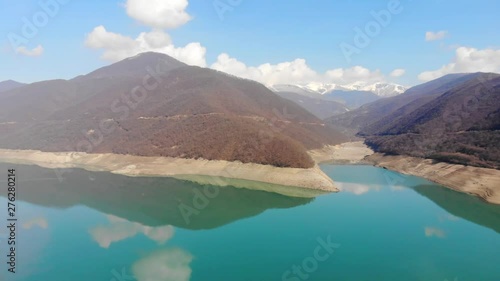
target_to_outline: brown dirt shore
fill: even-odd
[[[361,141],[355,142],[348,142],[333,146],[327,146],[322,149],[314,150],[309,151],[309,154],[313,159],[316,163],[348,164],[370,164],[363,159],[368,156],[373,154],[374,152]]]

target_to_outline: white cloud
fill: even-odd
[[[313,82],[338,83],[343,83],[347,84],[361,80],[367,82],[380,81],[384,79],[383,74],[378,70],[372,71],[364,67],[358,66],[346,69],[341,68],[330,70],[323,74],[318,73],[308,66],[306,60],[300,58],[289,62],[284,62],[276,64],[272,64],[268,63],[257,66],[248,66],[244,63],[224,53],[219,55],[216,62],[211,65],[211,68],[231,74],[240,77],[255,80],[266,85],[281,84],[292,84]]]
[[[107,31],[103,25],[97,27],[89,34],[87,36],[85,44],[89,47],[94,48],[105,48],[117,50],[118,49],[125,49],[123,50],[131,49],[135,47],[137,42],[131,38],[118,34]]]
[[[128,15],[143,24],[154,28],[169,29],[176,28],[185,24],[191,19],[190,15],[185,11],[188,5],[188,0],[128,0],[126,3],[126,10]]]
[[[85,43],[88,47],[96,49],[103,49],[104,51],[102,58],[113,62],[137,55],[137,54],[150,51],[164,53],[173,57],[187,64],[205,67],[206,63],[205,57],[206,49],[198,42],[190,43],[183,47],[177,47],[173,44],[169,35],[161,30],[155,30],[148,32],[142,32],[136,39],[119,34],[107,31],[104,26],[97,26],[92,32],[87,35]]]
[[[90,48],[103,50],[102,58],[109,61],[114,62],[145,52],[155,52],[167,54],[187,64],[206,67],[206,48],[197,42],[190,43],[183,47],[176,47],[164,29],[176,28],[188,22],[191,18],[186,11],[188,0],[127,0],[125,4],[127,13],[132,18],[147,26],[152,27],[153,31],[141,33],[135,38],[107,31],[104,26],[98,26],[86,36],[85,45]],[[331,70],[319,74],[308,65],[305,59],[298,58],[294,60],[275,64],[267,63],[257,66],[248,66],[244,63],[222,52],[218,57],[216,62],[212,64],[211,68],[240,77],[257,81],[267,85],[280,84],[291,84],[315,82],[326,83],[338,83],[347,84],[359,81],[367,82],[384,82],[384,75],[378,70],[372,70],[359,66],[345,69],[341,68]]]
[[[224,53],[219,55],[216,62],[210,66],[211,68],[231,74],[240,77],[255,80],[267,84],[282,84],[291,81],[307,81],[313,79],[317,76],[316,72],[308,67],[304,59],[297,59],[293,61],[280,63],[273,65],[268,63],[255,67],[251,67],[236,59],[231,57],[227,54]]]
[[[24,46],[19,47],[16,49],[16,53],[27,56],[31,56],[34,57],[42,55],[44,51],[44,48],[40,45],[38,45],[38,46],[30,50],[28,49]]]
[[[406,71],[407,70],[399,68],[401,69],[396,69],[391,72],[390,75],[392,77],[399,77],[403,76],[406,72]]]
[[[368,82],[366,83],[375,82],[379,82],[384,80],[384,75],[378,69],[373,71],[361,66],[356,66],[349,68],[340,68],[327,71],[325,75],[324,81],[331,83],[348,84],[353,83],[359,81]]]
[[[443,30],[443,31],[434,32],[430,31],[426,32],[425,36],[425,40],[428,41],[432,41],[444,39],[448,34],[448,32]]]
[[[480,50],[475,48],[463,47],[457,47],[454,59],[449,63],[436,70],[423,72],[417,77],[423,81],[429,81],[443,76],[452,73],[488,72],[500,72],[500,49],[486,49]]]

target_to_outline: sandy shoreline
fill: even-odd
[[[346,164],[371,164],[365,160],[366,157],[375,153],[361,141],[356,142],[348,142],[333,146],[327,146],[322,149],[312,150],[308,152],[313,159],[316,163]]]
[[[147,157],[111,154],[91,154],[72,152],[44,152],[32,150],[10,150],[0,149],[0,162],[34,165],[52,169],[79,168],[91,171],[102,171],[129,176],[171,177],[196,182],[200,184],[210,184],[220,186],[228,186],[273,192],[289,196],[300,197],[313,197],[326,193],[339,191],[335,186],[334,181],[320,170],[318,163],[375,165],[401,173],[421,177],[437,183],[454,190],[479,197],[488,202],[500,205],[500,171],[498,170],[452,164],[440,162],[436,163],[432,160],[405,156],[388,156],[375,153],[362,142],[350,142],[334,146],[327,146],[322,149],[308,151],[317,165],[312,169],[282,168],[257,164],[244,164],[239,162],[215,161],[161,157]]]
[[[374,165],[396,171],[405,174],[412,175],[424,178],[454,190],[476,196],[488,202],[495,204],[500,204],[500,170],[491,169],[438,162],[428,159],[403,156],[387,156],[376,153],[365,159],[375,164]]]
[[[229,185],[241,188],[247,188],[274,192],[289,196],[302,197],[312,197],[329,192],[338,192],[333,181],[316,166],[310,169],[288,168],[280,168],[267,165],[251,164],[244,164],[240,162],[215,161],[161,157],[147,157],[111,154],[91,154],[76,152],[44,152],[33,150],[12,150],[0,149],[0,162],[35,165],[47,168],[57,169],[70,168],[79,168],[91,171],[104,171],[129,176],[173,177],[184,180],[188,180],[203,184],[211,184],[221,186]]]

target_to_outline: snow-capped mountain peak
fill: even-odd
[[[371,92],[381,97],[390,97],[398,95],[403,93],[408,89],[405,87],[397,84],[381,82],[373,83],[368,83],[359,81],[353,83],[344,85],[325,83],[313,82],[305,84],[289,85],[275,85],[268,87],[272,90],[276,92],[280,91],[303,92],[299,94],[307,93],[307,95],[316,94],[325,95],[323,94],[329,93],[335,90],[348,91],[362,91]]]
[[[311,91],[313,91],[320,94],[324,94],[328,92],[332,91],[339,88],[340,86],[336,84],[333,84],[321,83],[312,82],[304,85],[301,85],[302,88]]]
[[[390,97],[398,95],[404,93],[407,89],[406,87],[396,84],[379,82],[371,84],[367,84],[362,82],[358,82],[351,84],[347,85],[346,88],[353,89],[351,90],[366,91],[371,92],[381,97]]]

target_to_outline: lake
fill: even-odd
[[[323,165],[321,169],[335,180],[343,192],[311,198],[289,197],[274,193],[226,187],[202,186],[189,182],[166,178],[133,178],[119,175],[73,169],[58,180],[53,170],[32,166],[0,164],[0,171],[4,174],[0,196],[0,261],[0,280],[45,281],[187,281],[219,281],[316,280],[375,281],[379,280],[462,281],[500,281],[500,206],[483,203],[479,199],[446,189],[425,180],[370,166],[351,166]],[[9,167],[16,168],[18,181],[17,199],[16,274],[8,273],[6,266],[7,245],[6,234],[6,172]]]

